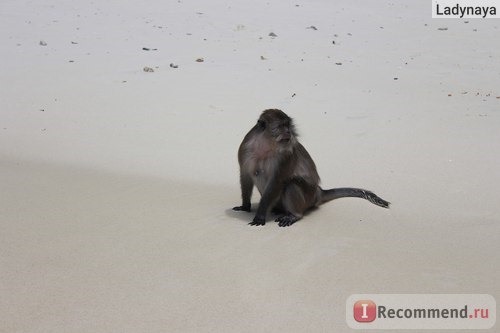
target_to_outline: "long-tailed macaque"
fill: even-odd
[[[254,184],[262,196],[255,216],[250,225],[264,225],[266,221],[266,215],[271,210],[280,216],[276,219],[280,227],[289,226],[299,220],[307,210],[334,199],[345,197],[357,197],[365,199],[381,207],[388,208],[390,203],[386,201],[369,191],[355,188],[338,188],[323,190],[319,185],[320,179],[314,162],[304,147],[298,142],[292,119],[279,109],[268,109],[263,112],[255,125],[244,138],[239,148],[238,157],[240,168],[240,179],[242,195],[242,205],[232,208],[237,211],[251,211],[251,197]]]

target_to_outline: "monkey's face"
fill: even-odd
[[[267,135],[281,145],[289,145],[294,143],[296,134],[294,129],[293,120],[289,117],[283,112],[279,110],[273,109],[264,111],[258,121],[259,126],[265,131]]]

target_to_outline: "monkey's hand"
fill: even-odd
[[[233,207],[234,212],[235,211],[243,211],[250,212],[251,210],[251,205],[241,205],[243,206],[239,206]]]
[[[261,226],[265,225],[265,217],[257,215],[256,215],[253,220],[253,221],[249,223],[249,225],[256,226]]]

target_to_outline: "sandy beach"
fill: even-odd
[[[500,192],[500,155],[497,148],[500,141],[500,19],[431,19],[431,1],[298,1],[294,2],[238,1],[123,1],[5,1],[0,4],[0,225],[0,332],[354,332],[346,323],[346,300],[353,294],[488,294],[500,300]],[[230,210],[240,203],[237,150],[242,138],[266,108],[280,108],[295,120],[301,141],[315,160],[324,188],[351,186],[370,189],[392,203],[389,211],[358,199],[339,199],[324,205],[287,229],[269,221],[264,227],[251,227],[252,214]],[[483,332],[497,332],[499,323]],[[253,194],[254,212],[260,196]]]

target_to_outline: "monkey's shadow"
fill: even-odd
[[[225,212],[227,216],[240,220],[246,223],[252,222],[256,212],[256,207],[258,207],[258,203],[252,203],[252,209],[250,212],[242,211],[236,211],[231,208],[226,209]],[[267,214],[266,223],[273,222],[277,222],[274,220],[280,216],[284,215],[284,213],[280,213],[271,211]],[[319,209],[319,207],[314,207],[307,210],[304,214],[303,219],[311,213]]]

